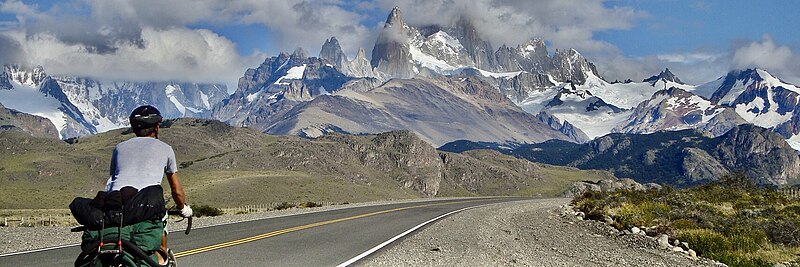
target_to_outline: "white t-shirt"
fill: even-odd
[[[174,152],[171,146],[157,139],[149,137],[136,137],[117,144],[112,155],[110,167],[110,175],[106,187],[107,191],[119,190],[125,186],[129,186],[139,189],[153,185],[160,185],[165,173],[175,173],[178,171]]]

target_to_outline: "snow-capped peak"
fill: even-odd
[[[677,83],[680,84],[685,84],[667,68],[659,74],[655,75],[643,80],[643,82],[645,82],[649,83],[653,85],[660,81]]]
[[[42,66],[37,66],[31,69],[27,69],[18,65],[5,65],[5,71],[11,81],[14,81],[22,85],[33,87],[37,87],[48,77],[44,70]]]
[[[782,87],[793,92],[800,93],[800,88],[794,85],[786,83],[777,78],[765,70],[759,69],[754,70],[767,86],[772,87]]]
[[[401,27],[405,25],[404,18],[403,20],[402,14],[399,7],[395,6],[390,13],[385,22],[385,24],[387,27],[391,25],[392,26],[399,26]]]

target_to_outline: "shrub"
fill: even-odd
[[[288,209],[296,207],[294,204],[291,204],[287,202],[283,202],[275,207],[276,210],[281,210]]]
[[[212,217],[221,215],[224,213],[221,209],[209,206],[210,205],[198,205],[192,208],[195,217],[199,217],[208,216]]]
[[[700,255],[705,256],[710,256],[723,253],[731,249],[732,247],[731,241],[722,234],[710,229],[688,229],[684,230],[676,231],[676,238],[680,240],[688,242],[692,248]]]
[[[672,229],[676,230],[680,230],[697,229],[699,228],[698,224],[695,221],[687,219],[679,219],[672,221],[669,225]]]
[[[800,246],[800,222],[796,221],[784,220],[771,220],[764,223],[764,227],[765,233],[769,238],[772,242],[782,244],[793,246]]]
[[[617,209],[611,211],[616,213],[613,216],[621,228],[626,228],[636,226],[658,225],[660,219],[665,217],[670,212],[671,208],[665,204],[652,202],[644,202],[637,204],[629,204],[627,203],[623,204]]]
[[[731,230],[725,235],[728,236],[734,250],[745,252],[753,252],[758,250],[769,241],[765,232],[761,229],[753,227],[737,227]]]
[[[308,201],[310,202],[305,202],[298,205],[298,207],[303,208],[309,208],[318,207],[322,207],[322,204],[317,203]]]
[[[711,256],[711,258],[718,261],[726,264],[731,267],[771,267],[774,265],[762,259],[756,258],[751,258],[745,255],[737,253],[719,253]]]

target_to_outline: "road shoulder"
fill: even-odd
[[[443,219],[357,264],[361,266],[652,266],[715,266],[709,261],[692,259],[684,254],[659,250],[655,241],[647,237],[636,235],[619,235],[600,222],[584,221],[564,212],[561,207],[569,203],[569,199],[536,199],[491,205],[462,212]]]

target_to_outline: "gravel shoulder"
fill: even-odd
[[[660,250],[655,239],[639,235],[620,235],[604,224],[596,221],[585,221],[573,216],[567,205],[570,199],[538,199],[492,205],[465,211],[443,219],[390,247],[360,262],[358,266],[651,266],[716,266],[713,262],[702,259],[693,259],[682,253]]]

